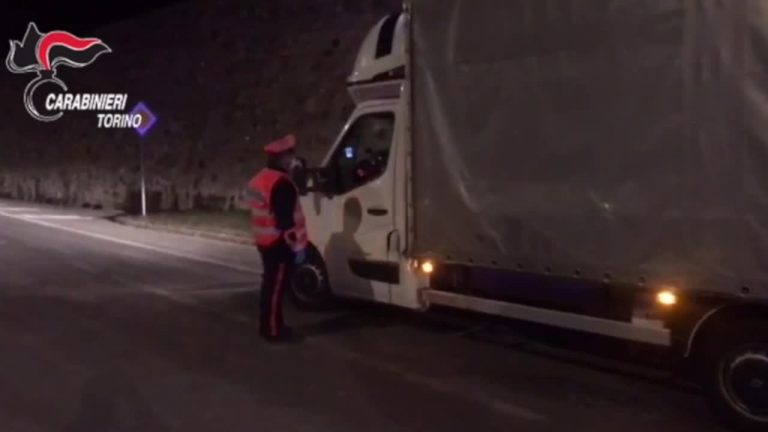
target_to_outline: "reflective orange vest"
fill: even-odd
[[[274,186],[282,179],[287,180],[296,188],[292,180],[284,172],[266,168],[261,171],[250,181],[248,189],[248,196],[252,214],[251,223],[254,233],[254,240],[257,245],[267,247],[272,245],[279,240],[281,236],[285,236],[285,240],[294,251],[304,250],[308,243],[308,238],[305,219],[298,197],[298,192],[294,214],[294,228],[284,233],[277,228],[277,222],[271,204],[271,197]]]

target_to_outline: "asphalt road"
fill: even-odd
[[[629,350],[624,363],[572,349],[572,335],[557,333],[568,349],[546,337],[544,343],[512,325],[489,324],[485,321],[431,314],[421,315],[370,305],[348,305],[334,313],[306,314],[287,308],[287,319],[308,337],[301,345],[267,346],[256,337],[256,292],[259,270],[258,255],[249,247],[125,227],[102,219],[103,214],[0,201],[0,430],[4,432],[213,431],[331,431],[335,432],[422,431],[720,431],[697,392],[636,364]]]

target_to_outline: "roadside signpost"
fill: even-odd
[[[138,127],[134,128],[140,137],[139,144],[140,187],[142,217],[146,217],[147,213],[146,192],[146,184],[143,153],[143,140],[150,130],[157,123],[157,117],[149,109],[144,102],[140,102],[131,112],[132,115],[140,114],[142,120]]]

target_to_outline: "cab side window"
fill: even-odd
[[[343,194],[377,179],[383,174],[387,166],[394,133],[395,115],[391,112],[382,112],[363,115],[352,124],[339,144],[328,165],[329,181],[329,191],[336,195]]]

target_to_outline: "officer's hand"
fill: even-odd
[[[296,252],[295,255],[295,264],[300,265],[304,263],[306,258],[306,249],[300,249],[302,250]]]
[[[288,243],[291,244],[295,243],[297,240],[297,236],[295,232],[293,231],[289,231],[285,233],[285,238]]]

